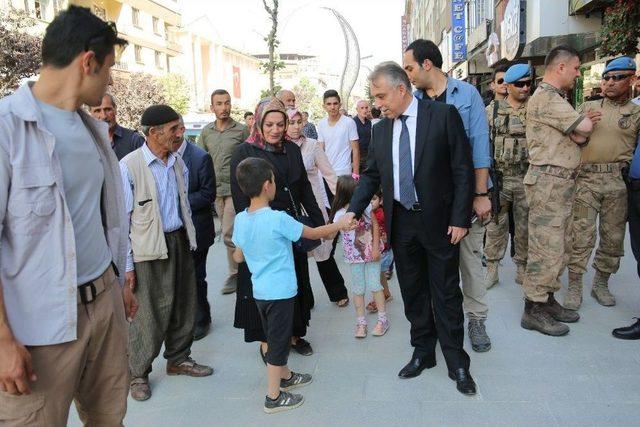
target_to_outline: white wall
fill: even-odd
[[[526,31],[526,44],[540,37],[583,33],[592,32],[597,32],[600,28],[601,18],[599,14],[592,14],[590,18],[586,18],[584,15],[576,16],[569,16],[569,7],[567,1],[559,0],[527,0]]]

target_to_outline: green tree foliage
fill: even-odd
[[[271,20],[272,25],[268,36],[264,38],[267,43],[269,59],[261,65],[265,73],[269,75],[269,94],[266,96],[275,96],[278,90],[276,87],[275,78],[275,72],[285,67],[284,62],[280,61],[275,52],[276,48],[279,46],[279,42],[277,38],[278,14],[279,0],[271,0],[271,7],[267,2],[267,0],[263,0],[263,5]]]
[[[0,97],[8,95],[15,90],[23,79],[36,75],[40,67],[41,53],[41,38],[32,35],[25,31],[35,25],[35,20],[26,13],[9,7],[9,9],[0,10]]]
[[[162,77],[160,80],[164,88],[166,103],[173,108],[180,114],[185,114],[189,111],[190,97],[189,88],[185,78],[181,75],[172,73]]]
[[[296,97],[296,102],[297,108],[301,111],[307,111],[311,119],[316,120],[320,118],[324,115],[324,111],[322,107],[322,98],[318,95],[317,88],[311,83],[307,77],[303,77],[297,85],[292,90]]]
[[[167,103],[164,87],[160,81],[151,75],[143,73],[135,73],[113,72],[113,85],[110,89],[110,93],[116,98],[118,115],[118,123],[124,126],[135,129],[139,128],[140,122],[140,118],[145,109],[152,105]]]
[[[606,8],[601,29],[602,44],[600,49],[603,56],[614,56],[622,54],[634,56],[638,51],[638,40],[640,36],[640,1],[636,0],[616,0],[612,6]]]

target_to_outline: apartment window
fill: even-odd
[[[106,10],[105,9],[94,4],[91,8],[93,13],[97,16],[103,20],[107,20]]]
[[[143,63],[142,56],[142,47],[138,45],[134,45],[134,49],[135,59],[137,63]]]
[[[44,1],[35,0],[34,3],[34,8],[33,13],[36,18],[43,20],[45,19],[45,10],[46,4],[45,6]]]
[[[169,41],[170,39],[170,27],[166,22],[164,25],[164,34],[165,40]]]
[[[160,32],[160,30],[159,19],[156,17],[152,17],[153,28],[153,32],[158,35],[162,34]]]
[[[162,69],[163,67],[162,60],[162,56],[161,52],[157,51],[155,51],[155,64],[157,68]]]
[[[132,24],[137,27],[140,28],[141,28],[140,23],[140,13],[138,9],[134,8],[132,8]]]
[[[170,62],[170,56],[168,55],[166,55],[166,71],[167,73],[171,73]]]

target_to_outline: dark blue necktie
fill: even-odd
[[[402,125],[399,141],[399,179],[400,203],[407,209],[411,209],[416,202],[415,195],[415,190],[413,180],[413,170],[409,131],[406,122],[408,115],[401,115],[400,118]]]

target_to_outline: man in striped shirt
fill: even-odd
[[[125,209],[130,216],[130,229],[125,284],[135,292],[139,302],[139,312],[130,329],[130,344],[131,396],[138,401],[150,399],[151,393],[148,377],[153,360],[157,357],[164,341],[168,375],[185,375],[198,377],[211,375],[214,369],[198,364],[189,357],[195,325],[195,313],[197,305],[195,271],[190,250],[196,250],[196,241],[187,194],[188,171],[182,159],[173,152],[173,146],[181,137],[180,117],[170,106],[157,105],[148,108],[142,115],[141,124],[147,143],[123,158],[120,163],[124,188]]]

